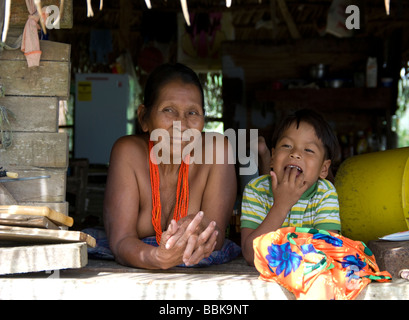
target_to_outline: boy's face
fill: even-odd
[[[285,170],[297,170],[297,178],[302,171],[304,180],[309,187],[313,185],[319,178],[323,179],[327,177],[329,168],[332,160],[325,159],[325,149],[323,143],[317,136],[313,126],[305,122],[300,122],[298,129],[296,123],[292,124],[283,132],[276,145],[272,150],[271,166],[276,174],[279,182],[282,181]]]

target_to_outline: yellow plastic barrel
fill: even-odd
[[[409,147],[359,155],[349,158],[342,163],[335,177],[335,186],[337,190],[339,199],[342,234],[350,239],[362,241],[366,243],[370,240],[375,240],[384,235],[409,230]]]

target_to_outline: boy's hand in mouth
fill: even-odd
[[[289,165],[284,168],[284,173],[283,177],[281,181],[279,181],[277,175],[274,171],[270,171],[272,182],[272,189],[274,200],[274,206],[282,207],[284,211],[285,210],[289,211],[293,205],[295,205],[302,195],[308,188],[306,181],[304,181],[304,175],[303,170],[299,167],[295,165]]]
[[[290,169],[290,170],[294,168],[297,170],[296,178],[297,177],[302,173],[303,173],[303,171],[299,166],[293,165],[289,165],[287,166],[286,166],[284,170]]]

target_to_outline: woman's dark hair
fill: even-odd
[[[301,109],[290,115],[286,117],[282,123],[277,127],[273,135],[272,142],[273,147],[276,147],[277,142],[285,130],[289,128],[292,124],[296,124],[297,129],[299,128],[300,122],[305,122],[311,125],[314,129],[317,136],[322,142],[324,146],[325,150],[325,158],[329,159],[333,162],[338,159],[339,155],[339,143],[337,138],[329,124],[325,120],[322,115],[312,110],[308,109]]]
[[[185,83],[195,85],[199,90],[201,94],[201,99],[203,111],[204,111],[204,95],[202,86],[200,81],[196,73],[190,68],[180,63],[170,64],[172,63],[166,63],[154,69],[148,77],[145,87],[144,92],[144,103],[147,113],[145,116],[149,117],[152,107],[155,103],[163,86],[176,79],[178,79]]]

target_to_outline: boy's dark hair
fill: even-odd
[[[339,143],[337,138],[329,124],[325,120],[322,115],[312,110],[308,109],[301,109],[290,115],[286,117],[282,123],[275,129],[272,139],[272,146],[275,148],[278,140],[284,131],[289,128],[292,124],[296,123],[297,130],[298,129],[300,122],[305,122],[311,125],[314,129],[317,136],[322,142],[324,146],[325,152],[325,159],[329,159],[333,162],[338,159],[339,149]]]

